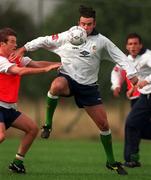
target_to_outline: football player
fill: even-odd
[[[80,6],[79,13],[80,11],[80,16],[78,25],[87,31],[87,38],[86,42],[78,46],[71,45],[67,40],[67,31],[52,36],[40,37],[25,44],[24,47],[20,48],[16,54],[22,54],[26,51],[32,51],[36,50],[40,48],[45,48],[59,55],[61,59],[62,65],[59,71],[58,77],[54,79],[48,92],[47,101],[47,105],[46,122],[43,128],[41,136],[44,138],[48,138],[50,133],[52,129],[52,120],[54,112],[56,108],[59,96],[74,96],[76,104],[80,108],[84,108],[88,114],[96,124],[100,131],[100,139],[104,147],[107,159],[106,166],[107,168],[115,171],[119,174],[123,175],[127,174],[121,164],[115,160],[112,148],[112,142],[111,131],[108,122],[106,113],[98,87],[97,81],[98,79],[98,73],[101,66],[100,64],[102,57],[103,50],[106,50],[115,63],[118,63],[124,69],[127,71],[127,76],[134,85],[137,81],[136,73],[138,73],[132,63],[128,60],[125,54],[112,42],[106,37],[99,33],[96,29],[96,22],[95,11],[90,7]]]

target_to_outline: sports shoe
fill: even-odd
[[[111,170],[117,171],[118,174],[123,175],[127,175],[128,174],[124,168],[123,168],[121,163],[120,162],[116,162],[112,164],[111,164],[107,162],[106,165],[107,168]]]
[[[19,174],[23,173],[27,173],[26,172],[25,168],[23,164],[18,165],[13,162],[14,163],[10,163],[9,168],[9,170],[16,173],[21,173]]]
[[[124,165],[126,167],[133,168],[137,167],[141,167],[141,163],[137,161],[132,161],[128,162],[124,162],[123,166]]]
[[[48,138],[50,134],[51,130],[49,127],[45,126],[42,127],[41,138]]]

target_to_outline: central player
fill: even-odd
[[[131,83],[136,83],[137,79],[135,75],[137,71],[121,50],[113,43],[109,39],[97,32],[95,28],[96,26],[95,12],[92,8],[80,6],[80,13],[79,26],[85,29],[88,35],[86,43],[82,45],[78,46],[74,46],[68,43],[67,42],[67,31],[53,36],[40,37],[28,43],[23,47],[16,53],[20,54],[26,51],[33,51],[39,48],[45,48],[59,55],[61,58],[62,65],[58,76],[52,83],[50,89],[48,93],[47,102],[47,106],[46,123],[43,128],[42,135],[43,138],[48,138],[52,128],[52,120],[53,114],[56,108],[58,100],[58,96],[74,96],[76,103],[79,108],[84,108],[88,114],[96,124],[100,131],[100,138],[106,153],[107,159],[106,168],[117,171],[117,173],[123,175],[127,174],[120,163],[115,161],[112,148],[112,142],[111,131],[109,126],[105,109],[103,105],[101,96],[99,91],[97,82],[98,78],[98,73],[100,68],[100,64],[102,57],[103,52],[105,49],[115,63],[118,63],[122,68],[126,70],[128,78],[131,79]]]

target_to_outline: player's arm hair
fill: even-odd
[[[60,62],[56,63],[58,62],[51,64],[44,67],[38,67],[40,68],[36,67],[38,68],[32,67],[19,67],[15,65],[10,66],[7,71],[7,73],[20,75],[20,76],[24,75],[33,74],[45,73],[49,71],[54,69],[58,69],[61,65],[61,64]]]
[[[37,68],[42,67],[46,67],[50,65],[58,63],[58,62],[42,61],[33,61],[33,60],[29,62],[27,66],[28,67],[32,67]]]
[[[7,72],[11,74],[16,74],[22,76],[22,75],[35,74],[47,72],[49,71],[44,67],[40,68],[25,67],[19,67],[15,65],[14,65],[10,67],[9,68]]]

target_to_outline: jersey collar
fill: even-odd
[[[98,35],[99,34],[96,29],[93,29],[93,30],[90,35]]]

